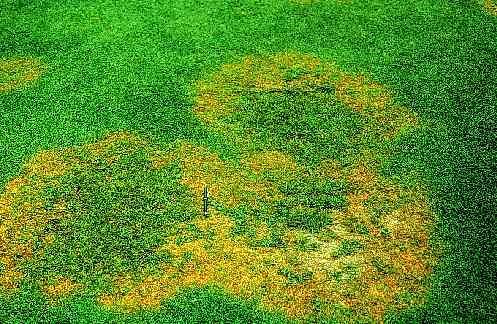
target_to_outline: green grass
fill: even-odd
[[[0,3],[0,58],[35,56],[47,65],[47,70],[33,86],[0,94],[0,184],[4,184],[21,170],[22,163],[40,149],[70,146],[89,142],[110,131],[125,129],[135,131],[161,144],[182,138],[206,145],[227,159],[236,160],[238,152],[221,135],[212,133],[192,115],[191,84],[225,64],[250,54],[263,54],[292,50],[336,61],[341,68],[353,72],[365,72],[394,90],[396,99],[417,113],[426,125],[389,143],[387,148],[392,154],[382,165],[384,173],[407,185],[419,176],[429,185],[431,203],[441,218],[436,234],[452,246],[436,270],[426,306],[387,316],[390,322],[485,322],[497,317],[496,282],[492,274],[497,265],[495,231],[495,182],[497,127],[497,17],[486,14],[477,1],[354,1],[350,4],[322,0],[311,5],[297,5],[283,0],[267,1],[159,1],[35,1],[7,0]],[[47,310],[43,297],[27,283],[19,295],[11,299],[0,296],[0,322],[51,322],[64,321],[87,322],[191,322],[200,317],[208,321],[241,322],[285,322],[281,315],[264,313],[251,304],[209,289],[191,290],[164,304],[163,312],[123,315],[101,309],[88,296],[82,296],[62,306]],[[361,125],[334,102],[330,100],[328,114],[313,120],[307,118],[317,107],[294,94],[276,95],[250,96],[257,103],[253,111],[247,103],[241,106],[251,114],[237,116],[250,127],[267,123],[256,144],[260,147],[280,146],[310,164],[324,157],[346,158],[354,154],[349,139]],[[147,215],[147,224],[153,229],[157,221],[173,221],[165,214],[153,215],[150,196],[166,203],[174,190],[181,190],[171,172],[142,175],[140,163],[131,162],[137,169],[106,169],[71,175],[64,180],[63,192],[48,192],[47,196],[67,195],[79,182],[84,200],[74,201],[73,212],[77,213],[89,207],[93,222],[98,222],[113,201],[115,192],[88,179],[103,179],[104,173],[109,172],[133,184],[163,182],[173,183],[169,192],[155,186],[137,202],[128,200],[130,216],[138,211]],[[101,248],[114,250],[115,245],[128,240],[138,252],[156,245],[158,238],[153,230],[149,231],[145,240],[133,239],[132,224],[105,229],[121,237],[118,241],[101,240],[106,234],[96,230],[87,234],[101,242]],[[291,105],[302,107],[305,112],[297,115],[298,123],[271,126],[281,115],[262,113],[270,106],[284,108]],[[74,259],[75,268],[87,269],[102,261],[98,250],[88,251],[90,246],[84,240],[78,243],[92,257],[82,260]],[[294,214],[283,212],[288,223],[313,229],[325,226],[326,219],[316,213],[316,223],[303,224]],[[57,254],[45,256],[41,273],[57,267],[58,257],[66,257],[72,251],[61,249]],[[286,137],[303,130],[311,134],[305,149],[293,146]],[[334,146],[318,146],[314,143],[328,143],[332,139],[352,152],[346,156]],[[87,226],[86,222],[63,221],[57,230]],[[128,265],[138,262],[131,255],[112,255]],[[320,196],[322,204],[340,204],[337,196]],[[304,75],[306,71],[294,70],[286,76],[290,79]],[[321,141],[315,137],[319,130],[329,130]],[[335,319],[347,318],[346,311],[337,311]],[[73,245],[77,238],[68,236],[63,243]],[[114,263],[101,265],[107,270],[120,265]],[[11,74],[0,74],[0,81],[12,78]],[[128,194],[118,191],[123,205]],[[259,244],[278,245],[277,239]],[[353,253],[351,246],[343,248],[344,253]],[[59,269],[75,276],[71,269]],[[183,211],[175,211],[179,219]],[[275,134],[273,143],[269,134]]]
[[[333,254],[334,258],[335,257],[347,256],[352,255],[363,248],[361,243],[359,241],[353,240],[346,240],[342,241],[338,249]]]
[[[312,276],[312,272],[307,271],[303,272],[296,272],[292,271],[287,268],[283,268],[279,270],[280,275],[281,274],[287,278],[287,284],[290,285],[296,285],[301,284],[308,280],[313,277]]]

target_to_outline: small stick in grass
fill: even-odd
[[[204,217],[207,217],[208,215],[208,191],[207,187],[204,187],[203,198],[203,213]]]

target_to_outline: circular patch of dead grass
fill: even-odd
[[[7,92],[24,87],[36,81],[42,74],[44,67],[40,60],[31,58],[19,58],[15,59],[0,59],[0,92]]]
[[[224,117],[231,115],[239,109],[240,101],[243,97],[251,94],[280,93],[296,93],[313,95],[321,93],[332,93],[338,101],[344,104],[367,120],[371,123],[371,129],[375,129],[383,139],[391,139],[400,133],[403,129],[416,126],[418,117],[412,111],[395,103],[390,90],[386,87],[361,74],[352,74],[342,71],[334,62],[321,60],[311,55],[295,53],[279,53],[268,56],[248,56],[237,63],[225,64],[216,72],[195,84],[195,100],[194,113],[203,121],[215,130],[223,133],[230,137],[234,136],[234,126],[222,121]],[[246,143],[247,137],[238,136],[240,146],[250,146],[250,143]]]
[[[497,16],[497,2],[494,0],[484,0],[484,4],[483,4],[486,11],[493,15]]]
[[[220,159],[218,155],[204,147],[181,141],[164,150],[157,150],[138,137],[127,133],[114,133],[97,142],[83,146],[89,160],[102,159],[110,164],[132,151],[145,146],[152,171],[175,165],[181,169],[181,183],[188,187],[196,205],[201,206],[203,188],[207,186],[211,197],[219,206],[211,209],[208,219],[198,214],[190,220],[169,227],[164,243],[154,252],[170,254],[171,261],[163,264],[157,273],[138,276],[129,270],[112,277],[113,291],[100,294],[98,300],[107,307],[123,311],[158,308],[162,301],[191,286],[217,286],[244,298],[258,299],[265,309],[285,312],[291,319],[302,320],[315,315],[341,316],[344,310],[353,314],[348,320],[369,319],[381,322],[386,311],[403,309],[424,302],[428,287],[426,283],[440,252],[430,245],[429,239],[436,217],[430,208],[423,188],[405,189],[379,174],[374,154],[361,154],[354,165],[343,166],[336,160],[324,160],[314,169],[310,170],[297,163],[292,156],[277,150],[246,152],[238,165]],[[400,126],[406,120],[402,110],[393,104],[389,92],[380,85],[364,77],[347,75],[331,63],[324,63],[312,56],[296,54],[280,54],[265,59],[248,57],[240,64],[227,65],[208,79],[198,82],[195,112],[201,119],[221,132],[229,126],[219,123],[220,117],[236,109],[237,98],[247,91],[277,92],[282,91],[334,91],[342,102],[358,113],[381,120],[393,111],[401,110],[396,115]],[[29,261],[33,256],[34,237],[43,231],[49,220],[67,217],[67,206],[62,201],[46,210],[40,198],[40,191],[48,185],[57,186],[57,179],[76,167],[91,168],[91,165],[82,165],[71,148],[59,151],[51,150],[38,153],[25,166],[23,175],[11,181],[0,197],[0,261],[3,267],[0,277],[0,287],[7,290],[17,288],[23,277],[20,261]],[[224,211],[244,205],[261,214],[275,202],[286,198],[278,188],[279,183],[303,177],[346,181],[349,185],[344,209],[326,211],[332,222],[316,232],[287,227],[274,227],[265,218],[247,217],[244,226],[255,233],[234,234],[237,220]],[[72,291],[84,288],[73,279],[59,276],[43,283],[42,289],[51,298],[70,295]],[[276,229],[282,246],[253,244],[259,242],[272,242]],[[58,238],[48,235],[41,241],[48,246]]]

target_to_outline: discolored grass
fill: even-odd
[[[45,67],[38,59],[25,58],[11,59],[0,58],[0,93],[11,91],[15,89],[21,88],[37,80],[42,74]]]
[[[351,311],[349,316],[380,319],[386,309],[406,307],[396,297],[407,292],[421,302],[425,288],[423,280],[430,272],[435,260],[434,253],[427,245],[432,216],[421,194],[402,190],[363,165],[332,171],[349,184],[345,188],[332,178],[324,179],[317,177],[327,172],[312,172],[297,164],[292,167],[271,162],[255,163],[257,157],[276,155],[270,152],[248,156],[240,169],[204,149],[185,142],[179,142],[166,149],[156,149],[134,135],[115,133],[93,144],[61,150],[61,154],[40,153],[26,164],[22,176],[12,181],[3,195],[2,240],[9,243],[2,252],[2,280],[4,290],[15,290],[21,279],[36,283],[54,303],[75,293],[92,296],[108,308],[129,312],[144,309],[157,309],[163,301],[190,287],[218,286],[235,295],[258,301],[266,310],[281,311],[291,318],[302,319],[311,316],[330,316],[339,304]],[[212,208],[209,218],[201,217],[198,203],[204,185],[212,187]],[[382,215],[373,214],[385,204],[393,206]],[[65,166],[60,173],[54,174],[53,167],[57,163]],[[382,287],[381,298],[377,297],[377,285]],[[45,167],[39,157],[49,157]],[[336,200],[347,192],[345,201]],[[241,221],[244,230],[236,230]],[[311,214],[301,213],[305,207]],[[319,311],[313,304],[320,302]],[[381,234],[384,227],[389,235]],[[289,212],[281,212],[281,205]],[[322,221],[316,213],[322,213]]]
[[[208,126],[240,146],[242,154],[238,161],[222,160],[216,152],[184,140],[175,141],[167,147],[156,146],[128,132],[113,133],[94,143],[65,149],[38,152],[24,167],[21,176],[11,181],[2,197],[2,242],[7,242],[1,254],[3,269],[0,277],[3,289],[13,291],[24,281],[37,285],[52,302],[77,294],[91,297],[109,309],[125,312],[160,308],[163,302],[192,287],[219,287],[237,296],[254,301],[266,310],[282,312],[290,319],[302,320],[317,316],[344,316],[350,320],[382,320],[385,312],[423,303],[429,275],[441,252],[427,244],[435,220],[421,188],[404,188],[378,174],[379,159],[388,152],[386,141],[417,124],[417,118],[407,110],[396,105],[385,88],[361,76],[347,75],[330,63],[322,63],[315,57],[297,54],[279,54],[263,58],[248,57],[240,64],[225,65],[207,80],[198,82],[195,112]],[[208,219],[200,216],[204,187],[209,188],[210,210]]]
[[[238,141],[239,145],[250,150],[260,150],[261,140],[267,145],[270,140],[272,145],[281,149],[282,143],[296,137],[301,137],[296,143],[304,147],[334,142],[326,137],[338,134],[336,148],[341,147],[349,136],[340,128],[343,123],[356,123],[359,118],[363,120],[363,125],[343,127],[349,132],[360,132],[360,138],[368,140],[375,137],[381,140],[393,138],[405,129],[417,125],[417,117],[407,109],[395,104],[387,88],[361,75],[352,75],[344,72],[331,62],[322,62],[313,56],[294,53],[280,53],[272,56],[258,57],[247,57],[239,63],[227,64],[207,79],[199,81],[196,85],[196,103],[194,111],[207,125]],[[268,138],[270,134],[276,134],[276,139]],[[346,112],[340,105],[347,107],[351,112]],[[317,154],[311,151],[306,158]],[[308,141],[303,143],[301,138],[308,139]]]
[[[57,151],[41,152],[25,165],[22,176],[12,181],[2,196],[2,241],[5,245],[1,252],[2,261],[6,269],[2,274],[4,288],[17,288],[20,277],[37,282],[51,281],[54,276],[66,278],[62,287],[69,286],[68,281],[73,281],[91,290],[100,277],[119,272],[123,269],[141,269],[146,264],[151,268],[159,261],[168,258],[163,255],[153,255],[153,248],[159,244],[165,229],[170,223],[186,220],[193,216],[192,201],[177,177],[177,172],[170,168],[153,172],[144,142],[127,133],[110,135],[96,143]],[[47,292],[59,290],[57,284]],[[16,278],[8,273],[21,274]]]
[[[497,26],[492,1],[357,1],[347,0],[307,1],[276,0],[223,2],[219,1],[63,1],[0,1],[0,51],[3,61],[38,60],[50,68],[41,77],[0,93],[0,176],[2,188],[0,203],[0,282],[0,323],[48,322],[129,323],[253,322],[289,322],[272,311],[283,310],[303,322],[300,303],[288,308],[288,298],[303,301],[307,288],[320,291],[319,275],[334,283],[335,299],[321,295],[308,304],[307,322],[373,322],[373,313],[380,322],[491,322],[495,315],[494,243],[492,210],[495,128]],[[145,271],[112,272],[85,284],[55,273],[33,280],[37,275],[26,270],[35,260],[30,247],[35,240],[41,247],[54,246],[61,235],[36,233],[36,228],[54,232],[58,221],[44,223],[41,219],[68,218],[68,205],[54,203],[62,179],[68,179],[82,158],[73,155],[75,148],[117,129],[127,129],[165,144],[180,139],[203,154],[217,158],[203,164],[218,164],[223,171],[211,184],[222,180],[238,189],[232,196],[223,184],[209,206],[212,218],[222,215],[233,222],[227,238],[256,251],[295,250],[279,268],[280,294],[248,301],[222,287],[231,285],[226,281],[198,286],[180,282],[180,291],[172,292],[159,303],[157,296],[149,308],[140,296],[127,299],[135,311],[127,313],[118,301],[148,277],[162,277],[165,267],[176,263],[167,257]],[[191,199],[195,214],[203,209],[192,184],[202,185],[202,180],[188,181],[189,175],[207,176],[214,168],[195,173],[172,152],[172,165],[159,158],[151,161],[152,167],[141,173],[143,180],[133,178],[140,190],[118,188],[116,181],[105,181],[91,163],[81,168],[105,187],[102,192],[140,197],[148,184],[154,171],[175,174]],[[417,253],[425,240],[423,230],[411,235],[402,215],[431,227],[434,222],[422,222],[415,208],[402,208],[411,198],[440,216],[435,233],[452,244],[432,273],[426,276],[421,265],[430,259]],[[250,115],[251,101],[261,113],[260,122],[271,118],[272,104],[291,107],[294,99],[312,119],[297,115],[290,117],[310,132],[295,135],[290,146],[283,136],[300,131],[285,120],[273,120],[287,127],[271,141],[270,125],[253,133]],[[296,194],[283,193],[286,184],[302,181],[322,185],[318,179],[346,187],[330,195],[346,202],[319,214]],[[211,86],[203,98],[231,111],[210,123],[197,121],[189,109],[203,96],[188,95],[188,88],[197,80]],[[169,226],[164,236],[174,235],[174,245],[182,246],[219,237],[192,224],[195,218]],[[261,88],[229,87],[241,76],[236,73],[214,84],[208,79],[228,66],[240,66],[248,54],[254,59],[244,78],[261,80]],[[334,89],[314,83],[312,60],[296,53],[310,53],[319,66],[336,60],[336,69],[351,78],[336,79]],[[322,252],[324,242],[330,242],[328,255],[343,263],[324,274],[298,265],[304,255]],[[379,276],[362,281],[362,255],[379,248],[365,242],[373,236],[392,245],[373,257],[367,270]],[[294,51],[292,60],[281,59],[283,87],[262,92],[265,83],[279,86],[268,59],[288,50]],[[325,122],[339,142],[334,146],[314,135]],[[185,269],[196,258],[185,246],[185,253],[177,259],[177,269]],[[141,159],[127,150],[108,156],[96,166],[115,160],[131,155],[130,163]],[[386,101],[373,98],[387,88],[385,118],[373,114]],[[340,129],[342,119],[336,118],[340,108],[357,123]],[[1,88],[24,73],[0,73]],[[170,148],[163,146],[152,149],[149,142],[144,150],[157,157]],[[77,180],[86,184],[88,196],[98,191],[80,174]],[[291,89],[289,84],[304,80],[311,86]],[[412,293],[405,286],[426,287],[426,293]],[[107,295],[111,297],[108,310],[97,300]],[[297,217],[301,212],[316,216],[319,222]],[[392,190],[391,184],[408,184],[410,189]],[[326,107],[325,118],[314,118],[321,106]],[[345,242],[358,242],[362,249],[351,249]],[[340,144],[358,150],[340,151]],[[321,156],[319,142],[329,156]],[[433,251],[430,232],[427,250]],[[85,207],[97,201],[87,197]],[[272,313],[258,311],[261,304]],[[143,251],[143,246],[133,244],[134,250]],[[98,161],[104,149],[93,154]],[[126,265],[140,263],[131,257]],[[104,262],[108,270],[117,265]],[[411,273],[404,280],[398,273]],[[147,202],[136,210],[147,210]],[[362,309],[363,298],[370,303]],[[228,123],[237,116],[238,124]]]
[[[403,269],[386,273],[396,277],[396,285],[407,281],[401,260],[412,257],[416,264],[420,256],[424,261],[416,269],[427,276],[435,262],[438,251],[427,252],[420,245],[423,239],[404,240],[390,219],[400,214],[414,222],[417,214],[425,219],[425,225],[413,227],[411,232],[427,239],[432,216],[422,198],[413,192],[404,192],[376,174],[374,170],[380,156],[389,152],[384,143],[402,132],[417,125],[417,117],[406,109],[395,104],[386,88],[361,75],[357,76],[348,75],[330,63],[321,63],[317,58],[292,53],[263,57],[247,57],[239,64],[226,65],[208,79],[198,83],[196,114],[215,130],[223,133],[250,152],[281,149],[314,175],[328,175],[331,179],[345,181],[347,190],[346,211],[336,209],[327,215],[323,203],[340,206],[339,197],[320,197],[318,189],[310,187],[300,180],[279,187],[288,199],[276,203],[276,215],[284,215],[284,225],[320,235],[334,228],[329,235],[335,239],[328,252],[331,259],[353,258],[353,265],[359,269],[370,269],[365,273],[385,274],[385,269]],[[356,316],[371,316],[378,320],[395,299],[400,287],[382,289],[381,300],[375,297],[376,291],[356,295],[359,281],[371,288],[381,277],[364,274],[355,276],[345,294],[364,297],[347,304]],[[303,237],[295,240],[299,251],[319,250],[316,242],[310,243]],[[421,297],[425,289],[421,281],[407,287]],[[213,107],[201,99],[205,94],[219,99]],[[299,277],[286,268],[278,273],[295,279]],[[418,256],[414,257],[411,253],[396,255],[396,249],[414,251]],[[309,201],[319,207],[313,214],[308,207]],[[294,260],[306,259],[300,254]],[[242,227],[247,227],[247,222],[242,220]],[[293,211],[287,209],[294,202]],[[301,175],[295,179],[307,179]],[[322,301],[324,296],[315,296]],[[405,205],[410,199],[413,204]],[[246,207],[241,213],[249,212]],[[336,268],[336,264],[327,267]],[[370,237],[376,238],[372,243]]]
[[[258,300],[268,309],[284,311],[288,316],[297,319],[315,314],[312,306],[317,300],[321,301],[320,315],[331,314],[338,303],[351,310],[356,319],[365,316],[379,320],[387,308],[402,308],[407,306],[397,301],[397,294],[410,292],[421,304],[426,287],[423,280],[430,272],[436,261],[436,253],[427,244],[432,217],[421,195],[405,191],[375,176],[375,180],[360,178],[364,182],[357,185],[357,189],[366,191],[379,202],[369,204],[376,208],[386,200],[379,198],[386,195],[399,204],[391,213],[384,215],[376,226],[369,221],[373,208],[368,208],[361,204],[366,198],[358,199],[350,195],[348,210],[334,213],[333,223],[314,233],[306,229],[297,229],[287,225],[282,227],[282,245],[254,244],[253,239],[270,239],[273,229],[256,217],[244,223],[245,232],[235,231],[236,220],[215,210],[208,219],[198,218],[183,226],[163,247],[173,258],[172,266],[166,266],[166,274],[153,276],[137,284],[136,288],[125,294],[106,295],[101,301],[110,307],[121,307],[131,311],[141,307],[158,307],[162,299],[173,296],[177,288],[183,289],[190,286],[217,285],[237,295]],[[348,230],[345,225],[350,218],[357,218],[362,207],[361,218],[353,221],[363,221],[368,230],[366,234]],[[380,234],[382,226],[391,230],[389,235]],[[250,228],[254,228],[254,235],[249,234]],[[356,170],[350,172],[355,175],[360,171]]]
[[[69,279],[62,277],[52,278],[46,282],[46,283],[42,288],[44,292],[51,300],[56,302],[63,298],[67,297],[76,292],[74,291],[81,289],[82,285],[76,283]]]
[[[496,0],[484,0],[484,7],[490,14],[497,15],[497,3],[494,1]]]

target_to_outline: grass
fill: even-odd
[[[490,14],[497,15],[497,4],[492,0],[485,0],[484,2],[484,6],[485,8]]]
[[[495,281],[490,273],[495,266],[492,210],[495,127],[497,26],[490,1],[465,2],[252,1],[229,3],[213,0],[199,4],[184,0],[166,5],[157,1],[95,2],[42,0],[33,2],[5,1],[0,6],[0,180],[5,189],[0,197],[0,322],[191,322],[201,318],[206,321],[247,322],[329,321],[446,322],[488,321],[495,317]],[[211,196],[211,218],[201,219],[201,192],[208,185]],[[436,241],[443,241],[447,249],[437,255]]]
[[[25,85],[37,80],[42,72],[43,66],[37,59],[3,59],[0,63],[0,92],[12,91],[14,89],[23,87]]]

